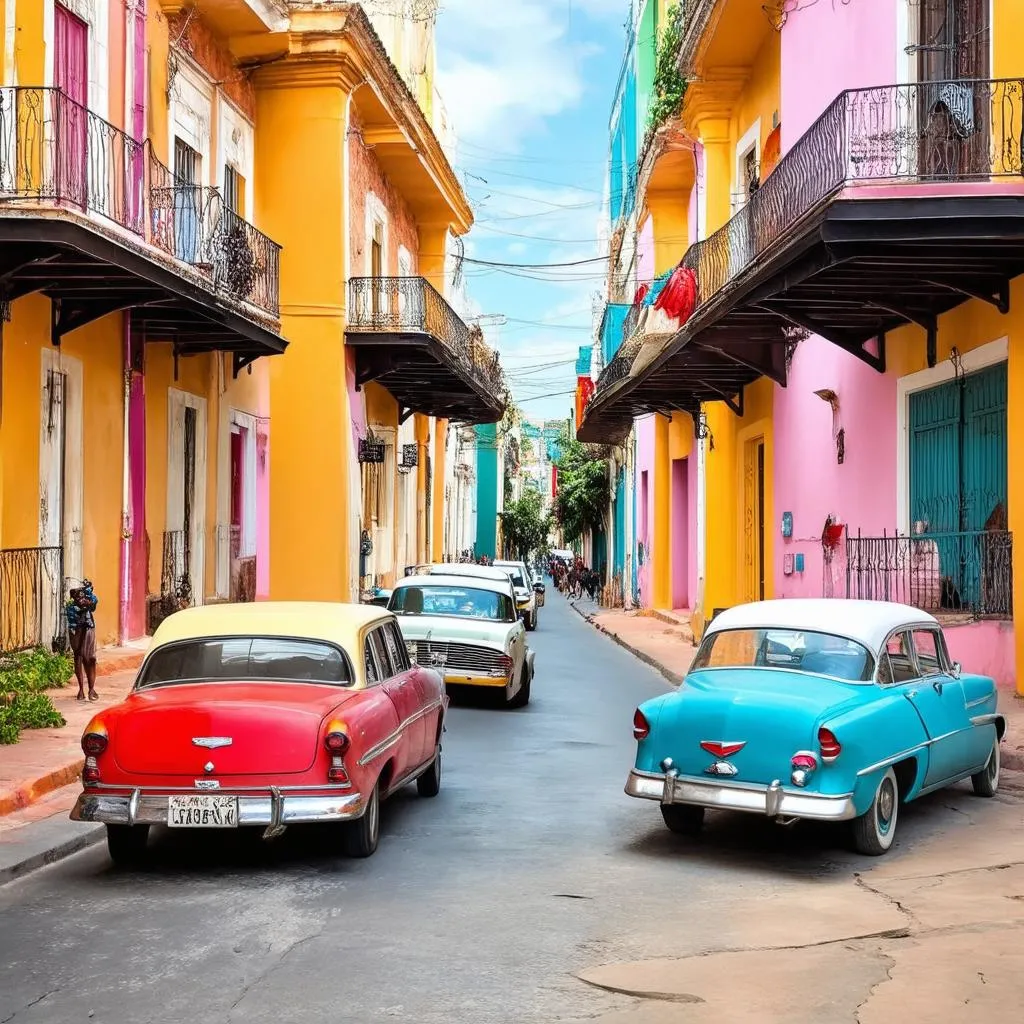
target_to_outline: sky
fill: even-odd
[[[464,263],[471,298],[483,315],[504,314],[508,323],[499,327],[483,325],[488,342],[497,347],[516,402],[530,419],[568,418],[574,402],[575,360],[579,346],[593,342],[595,311],[600,315],[606,266],[599,242],[607,158],[610,108],[622,58],[630,0],[443,0],[437,26],[438,86],[458,139],[456,169],[473,206],[476,222],[464,245],[470,259],[508,264],[580,264],[555,268],[506,270]]]

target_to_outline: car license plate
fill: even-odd
[[[234,828],[238,826],[238,807],[237,798],[232,795],[193,795],[170,796],[168,810],[168,826],[183,828]]]

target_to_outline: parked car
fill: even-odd
[[[539,594],[528,568],[523,561],[495,560],[494,567],[507,571],[511,578],[515,592],[517,607],[523,617],[527,630],[532,631],[537,628],[538,622]],[[542,582],[539,586],[543,588]]]
[[[892,847],[901,804],[969,777],[978,796],[993,797],[1000,781],[1000,745],[1007,723],[997,711],[996,683],[986,676],[965,673],[950,659],[942,628],[933,616],[911,607],[892,603],[830,599],[790,600],[746,604],[723,611],[711,622],[680,689],[645,702],[635,711],[636,760],[625,787],[628,795],[660,801],[665,824],[676,833],[695,834],[702,826],[706,807],[760,813],[785,824],[801,819],[852,821],[856,848],[863,854],[881,855]]]
[[[513,709],[529,703],[534,672],[534,653],[527,648],[523,623],[517,614],[511,582],[506,575],[503,579],[433,574],[409,576],[396,583],[389,608],[397,617],[411,657],[420,663],[435,664],[443,671],[446,684],[502,688],[506,705]]]
[[[370,605],[266,602],[193,608],[170,615],[158,628],[128,699],[94,716],[82,737],[84,790],[71,814],[72,819],[106,823],[109,853],[116,863],[138,862],[145,852],[150,825],[203,829],[261,826],[269,838],[292,824],[340,822],[339,845],[349,856],[369,857],[379,844],[379,802],[415,779],[421,796],[436,796],[441,784],[441,735],[448,701],[438,672],[411,663],[394,615]]]

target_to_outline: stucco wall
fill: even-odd
[[[413,274],[418,272],[419,237],[415,219],[408,205],[385,175],[372,151],[364,145],[357,113],[352,109],[348,145],[350,197],[349,205],[350,272],[353,277],[368,276],[370,265],[367,232],[367,196],[371,193],[379,200],[387,214],[384,266],[387,275],[398,275],[398,248],[403,245],[413,257]]]
[[[643,563],[638,566],[638,580],[641,602],[644,607],[650,607],[652,602],[652,562],[654,535],[655,444],[654,416],[646,416],[636,421],[636,485],[637,489],[636,540],[644,549]],[[643,501],[643,473],[647,474],[646,502]],[[667,558],[667,552],[662,555]]]
[[[655,275],[655,251],[654,218],[648,215],[638,233],[636,255],[636,279],[638,284],[651,282]],[[633,296],[629,295],[627,299],[632,300]]]
[[[897,68],[897,4],[907,0],[870,0],[866,3],[821,3],[805,5],[789,13],[781,35],[782,152],[789,149],[839,93],[846,89],[889,84],[906,79],[905,67]]]

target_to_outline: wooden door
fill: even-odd
[[[88,25],[59,3],[54,7],[54,82],[58,91],[54,98],[55,146],[55,186],[58,199],[86,209],[88,198],[87,160],[88,138]]]

